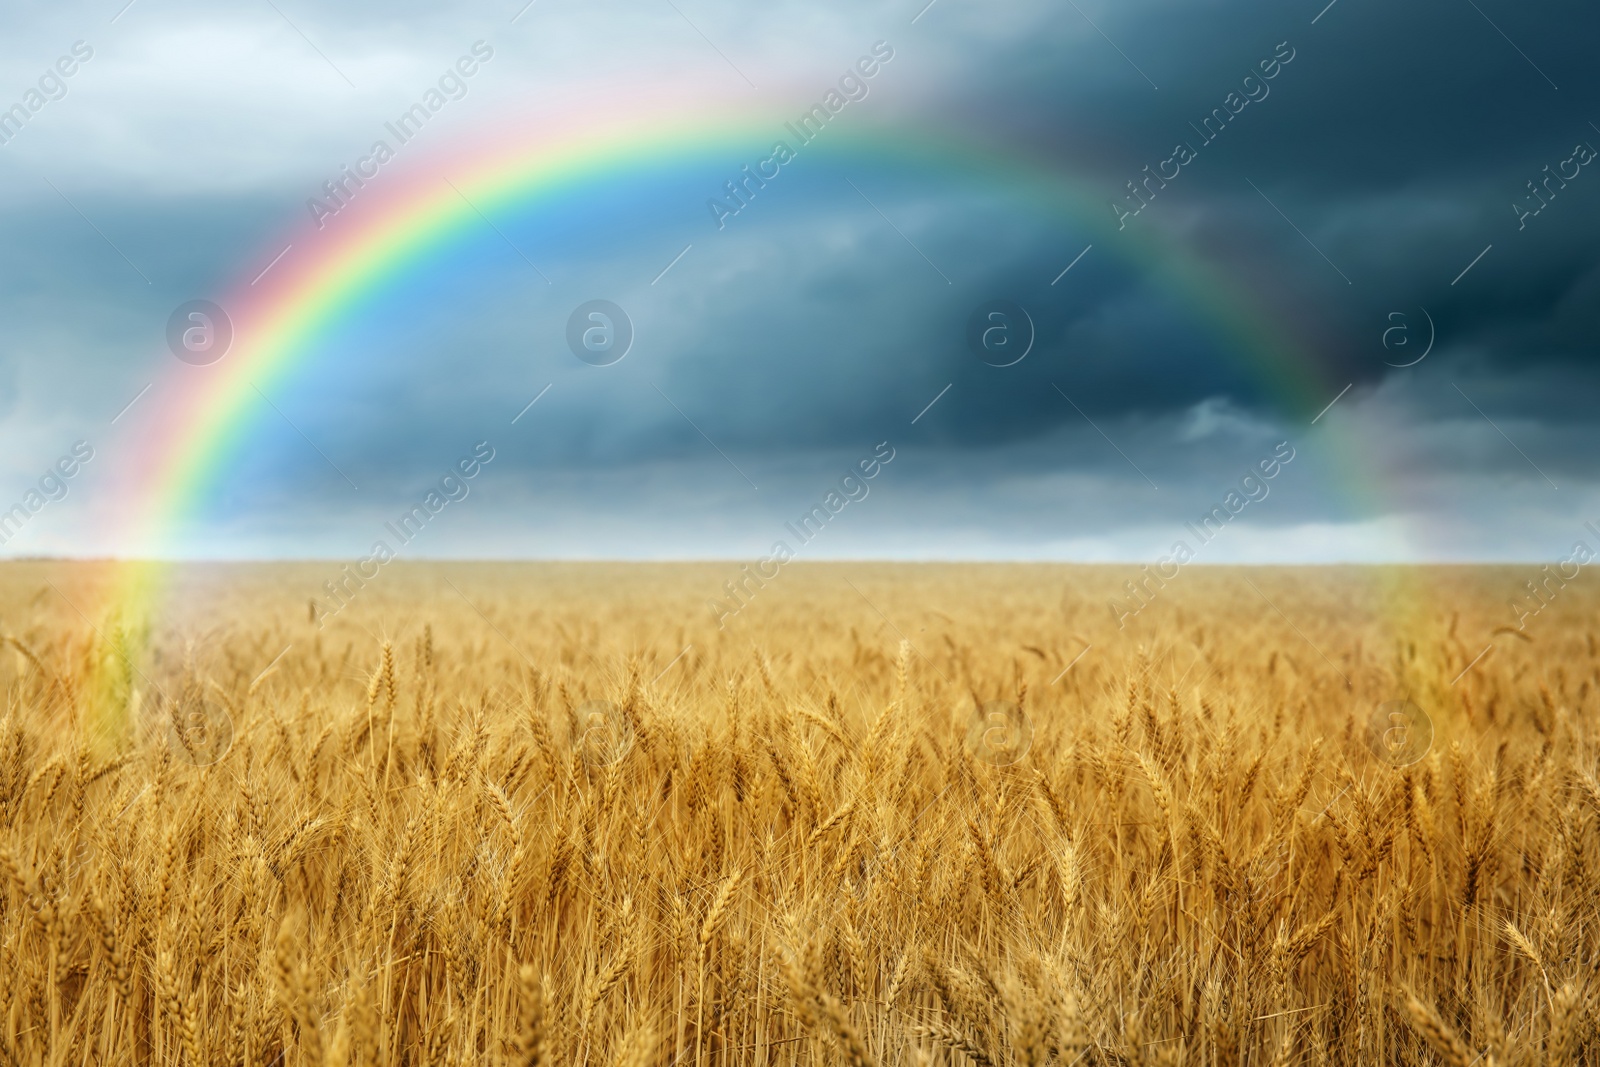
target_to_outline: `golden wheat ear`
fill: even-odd
[[[1471,1067],[1477,1058],[1454,1030],[1443,1019],[1434,1007],[1424,1002],[1409,990],[1403,990],[1400,997],[1400,1004],[1404,1016],[1411,1026],[1441,1058],[1448,1067]]]
[[[517,979],[518,1012],[514,1054],[508,1061],[508,1067],[539,1067],[549,1061],[546,1050],[546,1026],[544,984],[536,968],[532,964],[524,963],[518,968]]]

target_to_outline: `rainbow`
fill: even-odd
[[[580,205],[593,183],[620,174],[649,175],[700,161],[730,170],[761,157],[775,140],[786,139],[784,116],[725,105],[687,108],[676,102],[673,110],[622,120],[540,122],[536,132],[509,137],[499,128],[491,138],[440,155],[437,170],[420,158],[380,177],[322,230],[306,218],[246,265],[232,291],[217,299],[234,321],[234,343],[225,358],[205,368],[174,364],[132,435],[138,446],[128,487],[125,563],[111,595],[113,610],[130,617],[153,609],[162,589],[163,551],[209,498],[247,441],[264,392],[292,377],[331,332],[358,319],[375,298],[421,270],[461,233],[507,211]],[[1145,222],[1116,233],[1104,197],[1110,182],[1088,183],[1053,160],[946,130],[867,127],[855,115],[801,151],[801,167],[807,159],[931,170],[940,176],[994,188],[1046,215],[1105,234],[1094,244],[1152,277],[1222,339],[1228,351],[1296,410],[1316,411],[1343,386],[1325,376],[1318,352],[1248,290]],[[1347,442],[1350,471],[1369,471],[1356,442]],[[292,250],[262,275],[262,267],[287,244]],[[1369,479],[1351,477],[1357,496],[1370,488]]]

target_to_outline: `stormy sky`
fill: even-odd
[[[482,441],[495,455],[403,550],[414,557],[758,558],[783,539],[803,558],[1154,560],[1286,441],[1294,454],[1199,554],[1205,561],[1558,560],[1600,510],[1593,454],[1600,381],[1600,12],[1575,0],[1286,3],[1050,0],[742,4],[711,0],[430,4],[112,1],[8,4],[0,51],[0,169],[0,507],[28,511],[0,554],[357,558]],[[371,183],[467,180],[480,153],[638,126],[754,130],[702,151],[643,134],[568,194],[497,205],[318,335],[289,372],[265,381],[192,513],[152,548],[133,532],[149,487],[132,457],[172,407],[174,384],[228,367],[180,363],[167,341],[169,318],[187,300],[224,300],[264,272],[302,270],[352,222],[307,204],[475,48],[482,58]],[[579,358],[568,324],[593,299],[621,308],[632,346]],[[875,51],[890,54],[809,145],[786,129]],[[893,452],[804,545],[785,526],[824,502],[861,460]],[[769,184],[738,205],[723,189],[783,139],[795,152]],[[48,475],[82,440],[94,451],[68,478]]]

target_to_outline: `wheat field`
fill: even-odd
[[[1107,605],[1130,576],[1124,566],[791,564],[720,629],[707,605],[738,565],[393,564],[319,628],[309,602],[335,565],[186,566],[156,616],[134,620],[93,607],[108,572],[92,564],[33,562],[0,567],[0,1016],[0,1060],[9,1065],[146,1064],[995,1064],[1600,1064],[1600,807],[1595,596],[1573,584],[1516,633],[1507,603],[1524,569],[1189,568],[1121,629]],[[1389,719],[1395,700],[1410,701],[1426,719]]]

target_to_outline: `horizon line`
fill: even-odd
[[[748,563],[747,558],[732,556],[639,558],[602,556],[498,557],[442,556],[392,560],[386,567],[401,564],[408,567],[438,565],[512,565],[597,564],[641,566],[675,566]],[[783,564],[785,569],[793,565],[1001,566],[1117,567],[1150,564],[1148,558],[1133,557],[1103,560],[1080,560],[1024,557],[1011,558],[997,557],[970,558],[950,557],[841,557],[818,559],[795,559]],[[193,566],[208,565],[233,566],[347,564],[349,559],[333,556],[281,557],[223,557],[137,558],[109,556],[38,555],[0,556],[0,565],[35,563]],[[1540,565],[1550,561],[1533,558],[1425,560],[1392,559],[1219,562],[1198,560],[1182,565],[1183,569],[1210,568],[1417,567],[1478,567]]]

